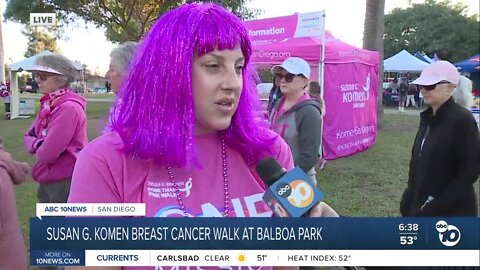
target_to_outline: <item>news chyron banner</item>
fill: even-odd
[[[151,266],[145,269],[199,268],[215,266],[224,269],[276,266],[479,266],[480,250],[480,218],[224,218],[214,217],[192,218],[144,218],[144,204],[123,205],[91,204],[60,204],[56,206],[42,205],[36,208],[38,216],[30,219],[30,261],[32,266],[124,266]],[[112,216],[119,214],[125,217],[94,217],[95,215]]]

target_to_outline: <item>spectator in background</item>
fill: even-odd
[[[409,84],[408,88],[406,104],[405,107],[409,107],[409,106],[411,102],[411,106],[413,106],[414,108],[418,108],[417,107],[415,100],[415,97],[418,91],[417,89],[417,85],[413,84]]]
[[[28,164],[15,161],[8,153],[4,151],[0,140],[0,226],[0,270],[27,269],[27,254],[25,242],[22,236],[17,214],[14,185],[18,185],[26,181],[30,168]]]
[[[472,92],[472,81],[468,78],[464,76],[460,76],[459,83],[455,89],[453,94],[453,98],[456,103],[470,111],[474,103],[474,98]]]
[[[424,104],[424,98],[420,90],[418,93],[419,104],[418,104],[420,108],[423,108]]]
[[[405,109],[405,105],[407,97],[407,95],[409,87],[407,81],[407,80],[405,77],[401,77],[398,81],[397,87],[399,96],[399,112],[402,113],[406,113]]]
[[[284,61],[281,65],[273,66],[272,71],[276,74],[280,74],[282,78],[280,82],[280,87],[283,97],[274,107],[270,117],[271,127],[275,132],[285,139],[292,151],[295,165],[300,167],[311,179],[313,183],[317,183],[315,166],[319,163],[319,155],[321,155],[321,136],[322,116],[320,104],[316,99],[312,99],[306,90],[310,74],[310,69],[309,65],[304,59],[296,57],[290,57]]]
[[[325,103],[323,97],[321,87],[319,83],[315,81],[311,81],[313,82],[310,82],[307,88],[307,92],[311,95],[310,96],[318,101],[320,105],[320,108],[322,116],[323,117],[326,113]]]
[[[390,81],[389,85],[389,89],[391,89],[391,93],[394,94],[396,94],[398,91],[398,82],[397,78],[394,78],[394,79]]]
[[[7,88],[6,85],[1,82],[0,83],[0,97],[4,98],[3,99],[5,109],[4,118],[6,120],[10,120],[11,108],[11,96],[10,92]]]
[[[456,103],[452,97],[455,88],[459,83],[460,77],[455,66],[446,61],[436,61],[422,71],[421,76],[411,83],[418,85],[424,97],[424,100],[430,107],[421,113],[420,127],[414,142],[410,164],[408,184],[403,194],[400,205],[400,211],[403,216],[410,217],[478,216],[478,210],[474,184],[478,179],[480,172],[480,135],[472,113]]]
[[[109,93],[111,89],[111,85],[108,80],[105,82],[106,93]]]
[[[110,54],[110,60],[109,69],[105,75],[108,84],[107,91],[110,87],[116,95],[121,87],[129,71],[131,63],[133,60],[138,46],[138,42],[133,42],[129,41],[131,42],[126,42],[113,49]]]
[[[87,143],[86,116],[86,103],[85,99],[70,89],[70,84],[75,81],[76,71],[70,60],[59,54],[41,55],[36,61],[36,65],[28,70],[35,73],[35,79],[38,83],[40,91],[43,95],[40,100],[40,108],[37,118],[24,135],[24,145],[26,150],[37,158],[32,171],[32,178],[39,183],[38,194],[39,203],[65,203],[68,197],[73,169],[78,154]]]
[[[267,109],[268,115],[270,115],[274,106],[277,101],[283,97],[283,95],[280,90],[280,82],[281,78],[280,74],[274,74],[273,85],[271,91],[270,89],[269,98]]]

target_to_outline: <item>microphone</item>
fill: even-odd
[[[285,217],[299,217],[308,215],[310,209],[323,199],[324,195],[305,173],[302,169],[297,166],[288,173],[273,157],[268,157],[259,162],[256,167],[256,172],[268,187],[266,192],[262,198],[267,204],[278,216]]]

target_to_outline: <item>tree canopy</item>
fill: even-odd
[[[46,32],[30,28],[28,29],[22,32],[22,33],[28,37],[28,45],[27,50],[24,55],[27,58],[42,52],[46,50],[53,52],[59,52],[56,41],[57,39]]]
[[[6,19],[22,23],[28,26],[30,18],[29,14],[34,12],[39,13],[55,12],[58,20],[63,26],[75,21],[79,17],[88,22],[94,23],[97,27],[104,28],[107,39],[113,42],[138,41],[151,27],[158,17],[167,11],[186,2],[182,0],[100,0],[96,1],[86,0],[8,0],[5,15]],[[258,14],[259,10],[248,8],[244,5],[248,0],[205,0],[199,2],[214,2],[219,3],[244,19],[252,18]],[[194,2],[190,0],[188,2]]]
[[[466,15],[467,7],[461,3],[454,5],[449,1],[442,1],[428,0],[422,4],[414,4],[410,7],[405,9],[396,8],[385,16],[385,30],[384,39],[385,59],[404,49],[412,53],[419,51],[430,55],[437,54],[440,59],[447,60],[453,62],[464,59],[479,52],[480,26],[478,19],[478,15],[470,16]]]

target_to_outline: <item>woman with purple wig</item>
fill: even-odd
[[[287,169],[292,169],[293,165],[291,153],[287,144],[254,117],[255,109],[258,103],[251,63],[252,49],[247,30],[238,18],[218,5],[209,3],[184,5],[165,14],[160,18],[142,42],[123,86],[125,91],[120,92],[121,103],[116,104],[112,123],[113,131],[105,133],[90,144],[82,151],[75,168],[69,202],[80,203],[145,203],[148,217],[271,217],[272,213],[262,199],[265,188],[254,171],[255,164],[264,157],[273,156]],[[319,204],[311,212],[312,217],[336,214],[325,204]],[[153,267],[137,268],[124,267],[123,269],[153,269]]]

